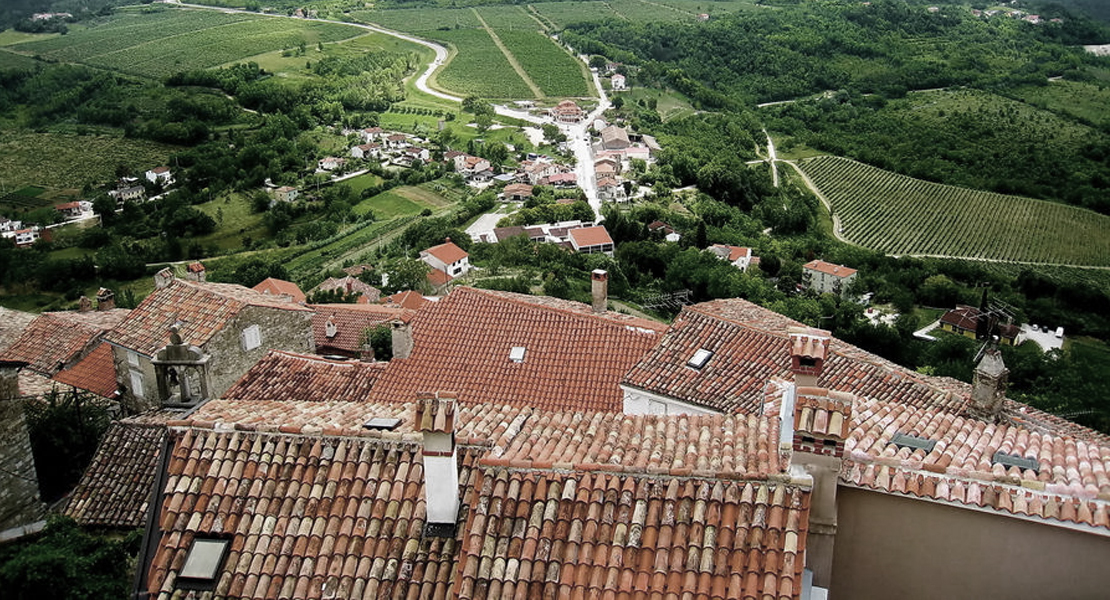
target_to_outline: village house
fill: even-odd
[[[116,377],[122,393],[121,400],[130,412],[168,405],[190,406],[221,394],[270,348],[312,352],[311,310],[293,302],[232,284],[192,282],[176,279],[170,269],[164,269],[155,276],[155,291],[103,338],[113,346]]]
[[[656,220],[648,225],[648,230],[650,234],[663,236],[663,241],[675,243],[681,240],[681,235],[674,230],[671,226],[664,222]]]
[[[759,258],[754,256],[751,248],[719,244],[714,244],[708,250],[720,259],[728,262],[742,271],[746,271],[749,266],[759,264]]]
[[[323,158],[318,161],[318,169],[325,171],[334,171],[345,167],[346,163],[346,159],[329,156]]]
[[[471,267],[468,253],[448,239],[444,243],[427,249],[420,252],[420,259],[430,266],[433,270],[438,271],[446,275],[448,281],[468,273]]]
[[[803,284],[807,290],[811,290],[819,294],[829,293],[847,297],[850,285],[855,281],[858,270],[819,260],[813,260],[803,266]]]
[[[595,173],[599,178],[603,176],[615,176],[621,172],[622,165],[619,156],[614,156],[610,154],[605,154],[596,158],[594,162],[594,167]]]
[[[427,148],[413,147],[408,147],[403,150],[402,156],[409,165],[427,163],[430,159],[430,152]]]
[[[353,276],[348,275],[341,278],[336,278],[330,277],[313,289],[312,292],[317,292],[340,291],[346,295],[354,294],[355,293],[359,294],[358,303],[371,303],[378,302],[381,297],[381,291],[377,288]]]
[[[29,247],[42,238],[46,237],[48,231],[36,226],[23,229],[4,233],[2,237],[12,239],[17,247]]]
[[[603,201],[616,202],[624,202],[628,199],[623,184],[614,177],[607,176],[605,177],[600,177],[597,182],[597,190],[598,198]]]
[[[149,170],[145,172],[145,176],[146,180],[153,184],[168,186],[174,184],[174,179],[170,168],[166,166],[161,166]]]
[[[712,598],[889,598],[979,598],[1040,596],[1049,581],[1053,598],[1097,598],[1104,593],[1101,566],[1110,560],[1110,443],[1106,436],[1005,398],[1006,369],[995,350],[985,351],[972,385],[912,372],[742,299],[718,300],[684,308],[671,326],[605,310],[607,279],[603,271],[592,273],[592,304],[462,287],[393,328],[394,360],[382,364],[327,360],[288,352],[270,352],[227,393],[187,413],[153,414],[113,425],[66,510],[85,523],[146,525],[135,595],[170,599],[202,584],[216,597],[308,596],[473,599],[483,598],[670,595]]]
[[[306,296],[296,283],[275,278],[270,277],[255,285],[252,289],[265,295],[269,295],[287,298],[292,302],[301,303],[306,302]]]
[[[299,195],[299,191],[297,188],[290,186],[281,186],[273,189],[273,196],[275,201],[279,202],[290,203],[296,200]]]
[[[364,128],[360,133],[360,137],[364,144],[369,144],[373,142],[381,140],[385,137],[386,133],[381,127]]]
[[[532,185],[537,185],[542,179],[570,170],[561,165],[551,162],[538,160],[536,161],[526,161],[521,164],[523,170],[528,181]]]
[[[109,191],[108,195],[115,200],[118,205],[128,201],[137,202],[141,202],[145,197],[145,188],[141,186],[125,186]]]
[[[75,201],[61,204],[55,206],[55,208],[65,219],[76,219],[92,212],[92,203],[87,201]]]
[[[998,338],[999,344],[1011,346],[1016,345],[1018,336],[1021,332],[1021,328],[1011,323],[997,323],[995,319],[986,316],[976,307],[964,305],[958,305],[954,309],[947,311],[939,320],[941,330],[946,331],[974,339],[985,338],[995,334]]]
[[[600,149],[605,150],[625,150],[631,146],[628,133],[625,129],[614,125],[610,125],[601,131],[600,138],[601,136]]]
[[[401,133],[392,133],[384,137],[384,145],[387,149],[396,150],[400,150],[409,147],[411,144],[408,136]]]
[[[533,197],[533,186],[528,184],[510,184],[505,187],[501,195],[504,201],[521,202]]]
[[[602,253],[612,256],[614,249],[614,243],[607,230],[604,226],[593,226],[573,229],[569,231],[569,240],[575,252],[582,253]]]
[[[568,189],[577,187],[577,174],[573,172],[563,172],[541,178],[538,182],[539,185],[548,185],[558,189]]]
[[[380,144],[374,143],[368,143],[352,147],[350,151],[350,156],[357,159],[375,159],[380,157]]]
[[[563,123],[577,123],[584,119],[586,114],[573,100],[564,100],[557,104],[554,108],[550,109],[549,113],[556,122]]]
[[[313,318],[313,334],[317,354],[330,357],[341,357],[366,360],[372,360],[376,358],[370,346],[367,336],[370,331],[380,326],[388,327],[395,321],[410,323],[416,312],[396,305],[374,304],[314,304],[308,306],[316,312]]]
[[[614,91],[621,91],[626,90],[626,80],[625,76],[619,73],[614,73],[611,78],[611,89]]]
[[[12,220],[4,217],[0,217],[0,233],[12,233],[23,228],[22,222],[17,220]]]

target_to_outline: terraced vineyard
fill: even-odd
[[[533,94],[525,83],[515,72],[505,56],[484,29],[460,29],[458,30],[428,32],[428,37],[451,43],[459,50],[448,64],[437,76],[437,82],[445,88],[462,95],[475,95],[487,98],[532,98]]]
[[[82,63],[142,76],[160,78],[179,71],[213,67],[270,51],[295,47],[302,43],[311,46],[319,42],[339,41],[363,34],[362,30],[342,24],[321,23],[243,14],[226,14],[213,11],[187,10],[167,10],[153,14],[143,14],[132,11],[121,11],[106,22],[56,38],[19,44],[9,47],[14,51],[42,56],[52,60]]]
[[[536,31],[502,30],[497,33],[502,42],[515,57],[532,80],[547,96],[558,97],[573,97],[588,96],[590,90],[579,62],[548,37]]]
[[[840,221],[840,235],[855,244],[892,255],[933,255],[986,260],[1102,267],[1110,267],[1110,217],[1086,210],[1056,203],[931,183],[886,171],[844,158],[825,156],[801,161],[798,165],[825,198]]]

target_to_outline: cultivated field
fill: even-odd
[[[489,98],[532,98],[533,94],[525,83],[515,72],[505,56],[495,44],[487,32],[481,29],[461,29],[449,31],[434,31],[433,38],[450,43],[457,48],[458,52],[437,76],[437,83],[448,90],[464,95],[473,95]]]
[[[363,34],[362,30],[342,24],[319,23],[243,14],[228,14],[199,10],[165,10],[150,14],[123,10],[100,24],[56,38],[12,45],[11,50],[43,56],[52,60],[83,63],[141,76],[160,78],[179,71],[214,67],[266,52],[301,45],[314,46],[319,42],[334,42]]]
[[[511,30],[499,30],[498,35],[505,46],[514,56],[531,79],[546,95],[551,97],[588,96],[590,91],[579,61],[561,48],[552,40],[545,35],[534,31]]]
[[[27,185],[39,185],[54,188],[80,188],[89,183],[99,184],[114,181],[116,166],[123,164],[138,173],[165,164],[169,155],[178,149],[172,146],[146,141],[110,136],[90,135],[86,136],[4,130],[0,132],[0,180],[9,188]]]
[[[833,213],[839,217],[842,237],[861,246],[894,255],[939,255],[963,258],[1065,265],[1110,266],[1110,217],[1089,211],[1061,204],[931,183],[892,173],[844,158],[826,156],[800,161],[800,167],[830,203]]]

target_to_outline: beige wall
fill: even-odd
[[[830,600],[885,599],[1087,599],[1110,598],[1110,538],[1023,520],[841,486],[838,492],[838,522]]]

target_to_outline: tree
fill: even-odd
[[[589,67],[593,68],[600,69],[605,67],[607,63],[606,57],[599,55],[592,55],[589,60]]]
[[[390,294],[401,291],[411,290],[420,291],[428,287],[427,277],[430,267],[421,260],[409,258],[402,258],[386,269],[388,282],[383,291]]]
[[[485,115],[489,116],[493,114],[493,109],[489,102],[477,96],[468,96],[462,100],[462,107],[463,111],[468,112],[476,116]]]
[[[91,400],[92,396],[86,392],[70,392],[52,392],[41,398],[35,398],[25,402],[24,407],[41,491],[44,500],[51,502],[59,498],[74,487],[92,458],[101,437],[111,421],[105,406]]]
[[[100,216],[102,226],[109,227],[114,223],[116,215],[116,201],[107,195],[103,195],[96,198],[93,203],[93,207],[94,213]]]
[[[391,360],[393,356],[392,339],[392,331],[390,325],[386,324],[381,324],[373,328],[369,328],[364,331],[360,343],[362,345],[369,344],[373,351],[375,359],[379,361],[387,361]]]

